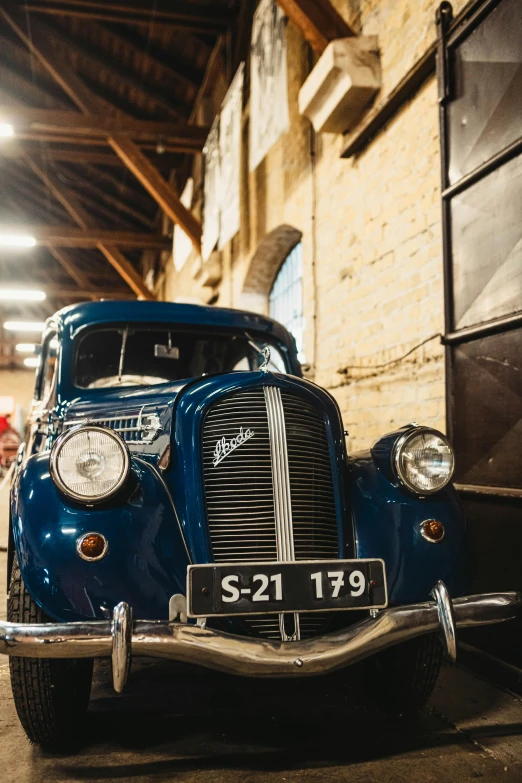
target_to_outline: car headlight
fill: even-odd
[[[129,473],[130,461],[127,448],[122,440],[113,430],[104,427],[87,425],[78,427],[63,435],[55,443],[51,452],[50,465],[51,475],[58,488],[66,495],[81,502],[91,503],[105,500],[112,496],[122,487]]]
[[[446,438],[439,433],[430,429],[418,428],[407,433],[397,442],[394,453],[394,465],[399,479],[407,488],[418,494],[431,494],[440,490],[450,482],[454,471],[454,455],[453,450]]]

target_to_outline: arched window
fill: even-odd
[[[302,274],[302,245],[300,241],[288,255],[281,266],[272,286],[269,296],[269,312],[270,316],[284,325],[292,334],[296,341],[299,360],[304,363],[303,346],[303,334],[304,328],[303,305]]]

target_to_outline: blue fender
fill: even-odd
[[[389,601],[391,605],[429,600],[431,590],[439,579],[445,582],[454,597],[464,594],[465,580],[463,565],[463,550],[466,528],[465,518],[454,488],[450,486],[435,494],[424,498],[417,498],[392,480],[373,458],[369,451],[350,458],[350,492],[357,558],[382,558],[386,565]],[[438,519],[445,526],[445,537],[440,543],[431,543],[422,536],[420,530],[421,523],[428,519]]]
[[[13,538],[24,582],[32,598],[51,618],[63,621],[73,621],[85,619],[107,619],[118,602],[125,601],[132,605],[136,619],[168,619],[169,598],[176,593],[185,593],[186,570],[189,561],[174,508],[162,479],[153,465],[133,456],[130,480],[135,484],[125,496],[103,506],[87,508],[64,501],[51,478],[49,471],[49,452],[30,457],[18,471],[11,496],[11,514]],[[109,541],[109,552],[103,560],[96,562],[85,562],[76,553],[76,542],[79,536],[89,532],[100,532]]]

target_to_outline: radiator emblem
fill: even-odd
[[[263,358],[259,368],[261,372],[267,373],[270,362],[271,356],[271,350],[268,345],[261,350],[261,354]]]
[[[254,431],[249,428],[243,431],[243,427],[240,427],[239,432],[237,436],[227,441],[225,437],[222,438],[216,442],[213,460],[213,466],[216,467],[221,462],[233,451],[255,435]]]

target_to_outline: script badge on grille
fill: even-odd
[[[216,442],[213,459],[214,468],[221,462],[233,451],[255,435],[254,431],[249,428],[245,430],[241,426],[238,435],[234,438],[227,441],[225,437],[222,438]]]

